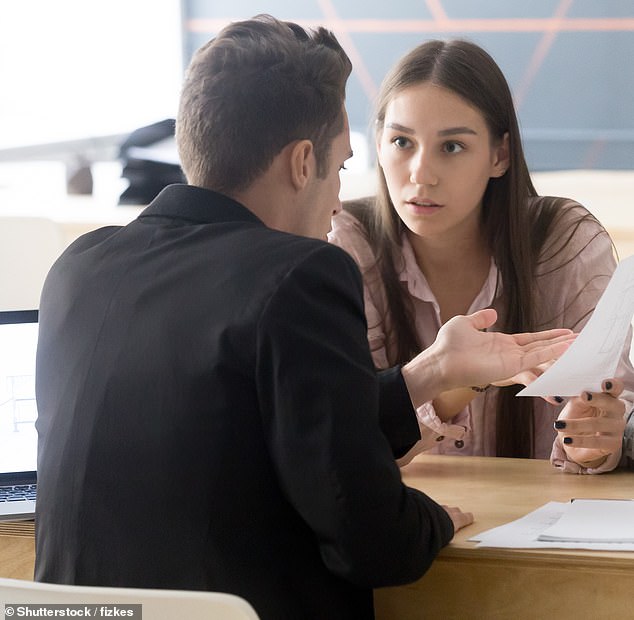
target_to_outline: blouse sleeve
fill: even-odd
[[[469,430],[467,422],[464,426],[459,423],[462,418],[466,419],[468,416],[464,411],[457,415],[449,422],[443,422],[437,415],[431,402],[427,402],[417,408],[416,413],[420,431],[421,439],[412,446],[407,453],[397,460],[398,465],[402,467],[410,462],[416,455],[429,450],[437,446],[440,442],[447,441],[458,441],[463,440]]]

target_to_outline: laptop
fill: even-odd
[[[35,397],[35,362],[38,331],[38,310],[23,310],[19,311],[0,311],[0,520],[10,520],[33,519],[35,509],[37,445],[37,433],[35,427],[37,412]]]

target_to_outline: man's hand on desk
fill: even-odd
[[[452,521],[454,526],[454,533],[460,529],[474,522],[474,518],[473,514],[469,512],[465,512],[461,511],[459,507],[451,507],[444,505],[441,506],[445,509]]]
[[[623,383],[616,378],[603,381],[603,392],[599,393],[584,392],[581,396],[570,399],[555,422],[555,428],[568,458],[586,468],[595,468],[600,466],[609,455],[621,450],[623,434],[625,427],[625,405],[618,397],[623,390]]]

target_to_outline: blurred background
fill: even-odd
[[[393,2],[358,0],[325,0],[310,2],[261,1],[211,2],[207,0],[186,0],[183,4],[185,58],[207,40],[231,17],[247,17],[266,8],[272,14],[314,25],[327,24],[336,34],[353,61],[354,71],[348,86],[347,103],[352,128],[364,133],[369,123],[374,97],[383,77],[399,57],[426,39],[459,37],[468,38],[484,47],[497,61],[510,83],[520,116],[529,162],[534,170],[585,168],[634,169],[634,72],[628,67],[634,56],[634,3],[630,0],[534,0],[529,3],[500,0],[397,0]]]
[[[355,156],[342,177],[344,198],[372,192],[374,185],[374,156],[369,128],[375,95],[386,71],[407,51],[428,38],[469,38],[487,49],[506,74],[516,101],[529,164],[539,192],[576,198],[595,213],[612,234],[621,257],[634,253],[634,219],[631,202],[634,186],[634,0],[534,0],[529,4],[504,0],[397,0],[393,2],[365,0],[230,0],[110,0],[106,3],[77,0],[33,0],[0,4],[0,216],[44,218],[56,223],[61,247],[86,230],[105,224],[129,222],[152,196],[153,186],[135,194],[132,185],[151,168],[171,183],[180,173],[171,135],[183,72],[193,52],[229,22],[264,12],[308,26],[324,25],[333,30],[353,61],[354,70],[348,85],[347,99]],[[0,258],[5,279],[17,277],[5,262],[0,238]]]

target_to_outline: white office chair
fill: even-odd
[[[42,217],[0,217],[0,310],[16,310],[37,309],[44,280],[52,264],[64,249],[62,234],[57,224],[52,220]]]
[[[14,604],[30,604],[123,605],[141,604],[142,620],[258,620],[258,615],[249,603],[237,596],[231,594],[214,592],[81,586],[51,584],[21,580],[0,578],[0,604],[4,604],[5,614],[9,619],[6,609]],[[18,613],[14,610],[14,617],[18,617]]]

